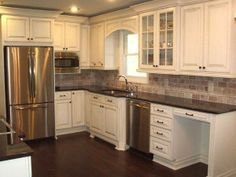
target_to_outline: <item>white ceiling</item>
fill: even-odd
[[[78,12],[77,15],[92,16],[93,16],[104,13],[128,7],[132,5],[144,2],[150,0],[0,0],[2,1],[4,6],[23,7],[33,8],[42,9],[61,10],[65,12],[66,13],[70,13],[70,7],[74,5],[80,8],[79,14]]]

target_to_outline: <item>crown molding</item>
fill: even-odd
[[[63,15],[61,15],[55,20],[58,21],[62,21],[71,22],[78,23],[87,24],[89,23],[89,19],[88,17],[78,16]]]
[[[0,7],[0,14],[3,15],[15,15],[24,16],[39,17],[52,18],[56,18],[62,13],[64,12],[60,11],[54,11],[44,10],[32,9],[16,8],[1,6]]]

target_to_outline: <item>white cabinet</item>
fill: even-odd
[[[90,65],[93,67],[98,67],[102,68],[104,67],[104,63],[105,53],[104,55],[105,49],[105,36],[104,23],[101,23],[97,24],[91,25],[90,30]]]
[[[113,106],[106,105],[105,108],[104,118],[105,118],[104,132],[105,136],[106,136],[113,139],[117,139],[117,128],[118,130],[117,124],[118,126],[117,121],[117,117],[118,111],[117,113],[117,108]]]
[[[54,36],[54,44],[55,50],[81,51],[80,50],[80,24],[76,23],[60,22],[55,22],[54,31],[55,29]]]
[[[102,135],[102,137],[106,137],[105,141],[106,140],[109,139],[112,141],[118,141],[119,116],[119,112],[118,99],[111,97],[95,94],[91,94],[90,97],[90,109],[91,115],[90,126],[90,130],[91,130],[93,135]]]
[[[230,74],[230,43],[229,39],[231,19],[230,12],[230,4],[228,0],[220,0],[218,1],[212,1],[210,2],[187,6],[181,8],[181,34],[180,69],[182,71],[197,71],[197,73],[204,73],[208,74],[215,73],[226,73]]]
[[[196,4],[198,5],[194,5],[183,7],[181,10],[181,41],[180,68],[182,70],[199,71],[199,66],[201,66],[203,61],[203,9],[204,9],[202,4]]]
[[[90,105],[91,113],[91,117],[90,130],[92,130],[98,133],[103,133],[104,121],[105,116],[104,113],[104,106],[97,102],[91,102]]]
[[[89,67],[89,56],[90,40],[90,27],[87,25],[82,25],[81,28],[81,36],[80,40],[81,42],[80,47],[81,45],[80,50],[80,66],[83,67]]]
[[[55,104],[55,118],[57,134],[61,134],[72,133],[77,131],[81,130],[76,128],[83,126],[84,126],[85,108],[85,98],[84,91],[71,91],[73,92],[67,91],[69,92],[56,92],[55,99],[56,99]]]
[[[152,12],[145,13],[140,15],[140,63],[139,68],[147,71],[160,72],[176,71],[176,33],[177,29],[176,20],[176,8],[169,8]]]
[[[18,158],[10,160],[0,161],[0,166],[1,176],[8,177],[32,177],[31,159],[30,155],[29,157],[26,157]]]
[[[70,128],[72,125],[72,120],[71,105],[72,101],[71,100],[71,95],[70,93],[68,97],[65,96],[64,92],[60,92],[62,93],[56,93],[56,95],[59,95],[57,100],[55,102],[55,117],[56,129],[61,129]]]
[[[53,42],[53,29],[54,21],[53,19],[41,18],[17,17],[19,16],[7,16],[3,15],[2,19],[2,23],[3,37],[5,42],[45,42],[49,43]]]
[[[85,116],[84,114],[85,110],[84,112],[85,106],[85,96],[84,91],[72,91],[72,126],[74,127],[84,125],[84,120],[85,122],[84,118]]]

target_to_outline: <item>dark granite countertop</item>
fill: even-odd
[[[13,134],[13,142],[11,142],[11,136],[10,134],[1,134],[9,131],[3,122],[0,119],[0,161],[7,160],[24,157],[32,155],[33,152],[31,148],[19,139],[15,133]]]
[[[56,91],[66,91],[81,90],[85,90],[96,93],[107,95],[109,96],[120,97],[132,98],[149,102],[154,103],[161,104],[174,107],[187,109],[208,113],[216,114],[220,114],[229,112],[236,111],[236,106],[232,105],[202,101],[191,99],[182,98],[178,97],[168,96],[150,93],[142,92],[138,92],[133,96],[132,96],[125,94],[114,94],[104,93],[103,90],[115,89],[113,88],[90,85],[89,86],[85,86],[67,87],[56,87]]]

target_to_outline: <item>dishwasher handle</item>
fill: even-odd
[[[135,103],[131,103],[130,101],[129,105],[132,106],[138,107],[144,109],[151,109],[147,106]]]

